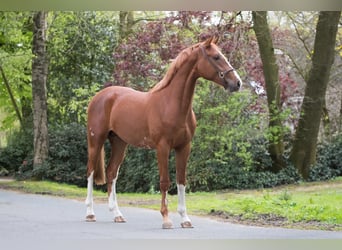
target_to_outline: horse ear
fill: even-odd
[[[209,48],[210,47],[212,42],[214,38],[215,37],[211,37],[209,38],[204,42],[204,46],[207,48]]]
[[[219,36],[214,36],[212,40],[212,43],[217,44],[217,43],[219,40]]]

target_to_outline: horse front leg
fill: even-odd
[[[181,224],[182,228],[193,228],[191,221],[187,214],[186,207],[185,195],[186,175],[186,169],[187,163],[190,153],[190,143],[185,146],[181,148],[176,149],[176,175],[177,181],[178,203],[178,208],[177,210],[180,215],[182,220]]]
[[[157,150],[157,154],[158,164],[160,179],[160,190],[162,195],[161,204],[161,208],[160,212],[161,212],[163,219],[162,229],[171,229],[173,226],[172,221],[169,219],[167,203],[167,193],[170,186],[170,182],[168,168],[168,162],[170,150],[168,146],[164,145],[160,145]]]

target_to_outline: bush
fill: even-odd
[[[117,184],[117,188],[118,192],[147,192],[155,190],[159,190],[159,178],[157,162],[155,152],[151,150],[141,149],[132,147],[128,147],[124,161],[121,167],[120,166],[119,176]]]
[[[49,180],[79,185],[80,186],[86,186],[86,175],[87,153],[86,131],[85,127],[79,124],[73,123],[49,129],[49,153],[48,160],[43,164],[33,169],[32,162],[25,166],[20,167],[17,173],[17,177],[20,179],[24,179],[33,177],[45,180]]]
[[[198,115],[198,127],[192,145],[192,149],[187,170],[188,191],[208,191],[228,189],[266,188],[286,184],[296,183],[301,180],[296,170],[286,158],[287,167],[278,173],[272,173],[271,168],[272,162],[267,150],[268,145],[265,133],[261,135],[260,128],[256,129],[261,123],[257,114],[250,112],[249,106],[254,101],[245,93],[237,93],[221,104],[214,98],[211,105],[199,106],[195,107]],[[18,131],[10,138],[8,147],[0,151],[0,166],[17,173],[17,177],[21,179],[33,177],[60,182],[86,186],[86,175],[87,153],[86,130],[84,125],[73,123],[49,129],[49,156],[47,162],[33,170],[32,163],[32,134]],[[120,169],[117,187],[118,192],[152,192],[159,191],[159,175],[155,151],[128,147],[125,159]],[[342,175],[342,136],[340,135],[331,142],[319,145],[318,150],[317,164],[311,168],[310,181],[326,180]],[[172,183],[170,193],[176,193],[175,164],[174,154],[172,153],[169,160],[169,172]],[[110,150],[106,142],[106,157],[110,157]],[[204,88],[199,94],[209,95]],[[106,189],[103,185],[100,189]]]
[[[280,185],[296,183],[302,179],[294,166],[288,162],[287,167],[277,173],[271,172],[271,163],[272,163],[263,139],[256,139],[251,142],[251,146],[246,149],[251,155],[252,164],[247,165],[243,158],[239,157],[235,150],[226,153],[225,158],[214,158],[204,161],[190,162],[188,179],[190,191],[207,191],[227,189],[241,189],[264,188],[274,187]],[[195,166],[191,165],[195,163]]]
[[[300,179],[295,168],[290,166],[278,173],[272,173],[272,160],[268,153],[268,142],[267,138],[269,137],[267,120],[259,111],[254,111],[254,107],[259,100],[248,91],[242,91],[228,97],[217,89],[206,86],[202,86],[197,93],[198,103],[194,107],[198,117],[198,125],[193,142],[192,152],[189,163],[188,170],[188,182],[191,191],[207,191],[225,189],[231,188],[236,189],[259,188],[272,187],[283,184],[296,182]],[[204,106],[202,100],[207,100]],[[207,98],[214,95],[214,99]]]
[[[318,145],[317,156],[317,162],[310,170],[309,181],[317,181],[328,180],[338,176],[342,176],[342,133],[334,138],[331,142],[327,143],[323,143]]]
[[[0,167],[4,168],[9,175],[13,175],[14,173],[18,171],[21,166],[26,166],[30,164],[30,159],[32,159],[33,145],[32,140],[33,142],[33,134],[31,130],[27,131],[23,130],[13,132],[8,139],[8,144],[6,148],[0,149]]]
[[[120,192],[150,192],[152,193],[159,192],[159,172],[157,162],[156,154],[154,150],[150,150],[138,148],[130,147],[129,145],[126,155],[125,159],[120,169],[119,176],[117,184],[117,190]],[[171,185],[168,193],[173,194],[177,194],[176,180],[175,159],[174,154],[172,151],[169,160],[169,174],[171,182]]]
[[[26,179],[33,178],[67,183],[85,187],[87,182],[86,176],[87,152],[86,129],[84,125],[74,123],[50,128],[49,133],[49,153],[48,160],[43,164],[33,169],[32,158],[32,146],[29,154],[23,153],[23,149],[28,147],[26,144],[32,145],[32,138],[25,140],[25,143],[13,142],[13,146],[8,147],[1,152],[0,159],[4,166],[8,167],[14,165],[12,172],[16,172],[16,177],[21,180]],[[155,153],[154,151],[150,150],[128,147],[125,159],[120,169],[117,187],[118,192],[153,192],[159,189],[159,175]],[[172,156],[170,162],[170,175],[172,180],[175,180],[175,176],[174,157]],[[110,150],[109,143],[105,143],[106,157],[106,161],[110,156]],[[174,183],[170,189],[170,193],[174,193],[177,189]],[[99,187],[99,189],[105,190],[106,186]],[[23,159],[27,159],[25,164],[22,164]],[[18,136],[14,138],[22,138]],[[16,163],[11,165],[14,161]]]

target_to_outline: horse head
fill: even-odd
[[[198,72],[200,76],[208,80],[215,82],[231,92],[238,91],[243,83],[235,70],[230,64],[226,57],[222,53],[216,44],[219,38],[215,37],[211,37],[199,45],[199,50],[200,58],[198,62]]]

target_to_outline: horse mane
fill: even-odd
[[[173,78],[179,69],[190,55],[191,53],[194,49],[195,48],[199,47],[200,43],[199,43],[192,46],[182,50],[178,55],[172,62],[169,68],[164,76],[161,81],[156,84],[150,91],[152,92],[156,92],[161,90],[169,86]]]

